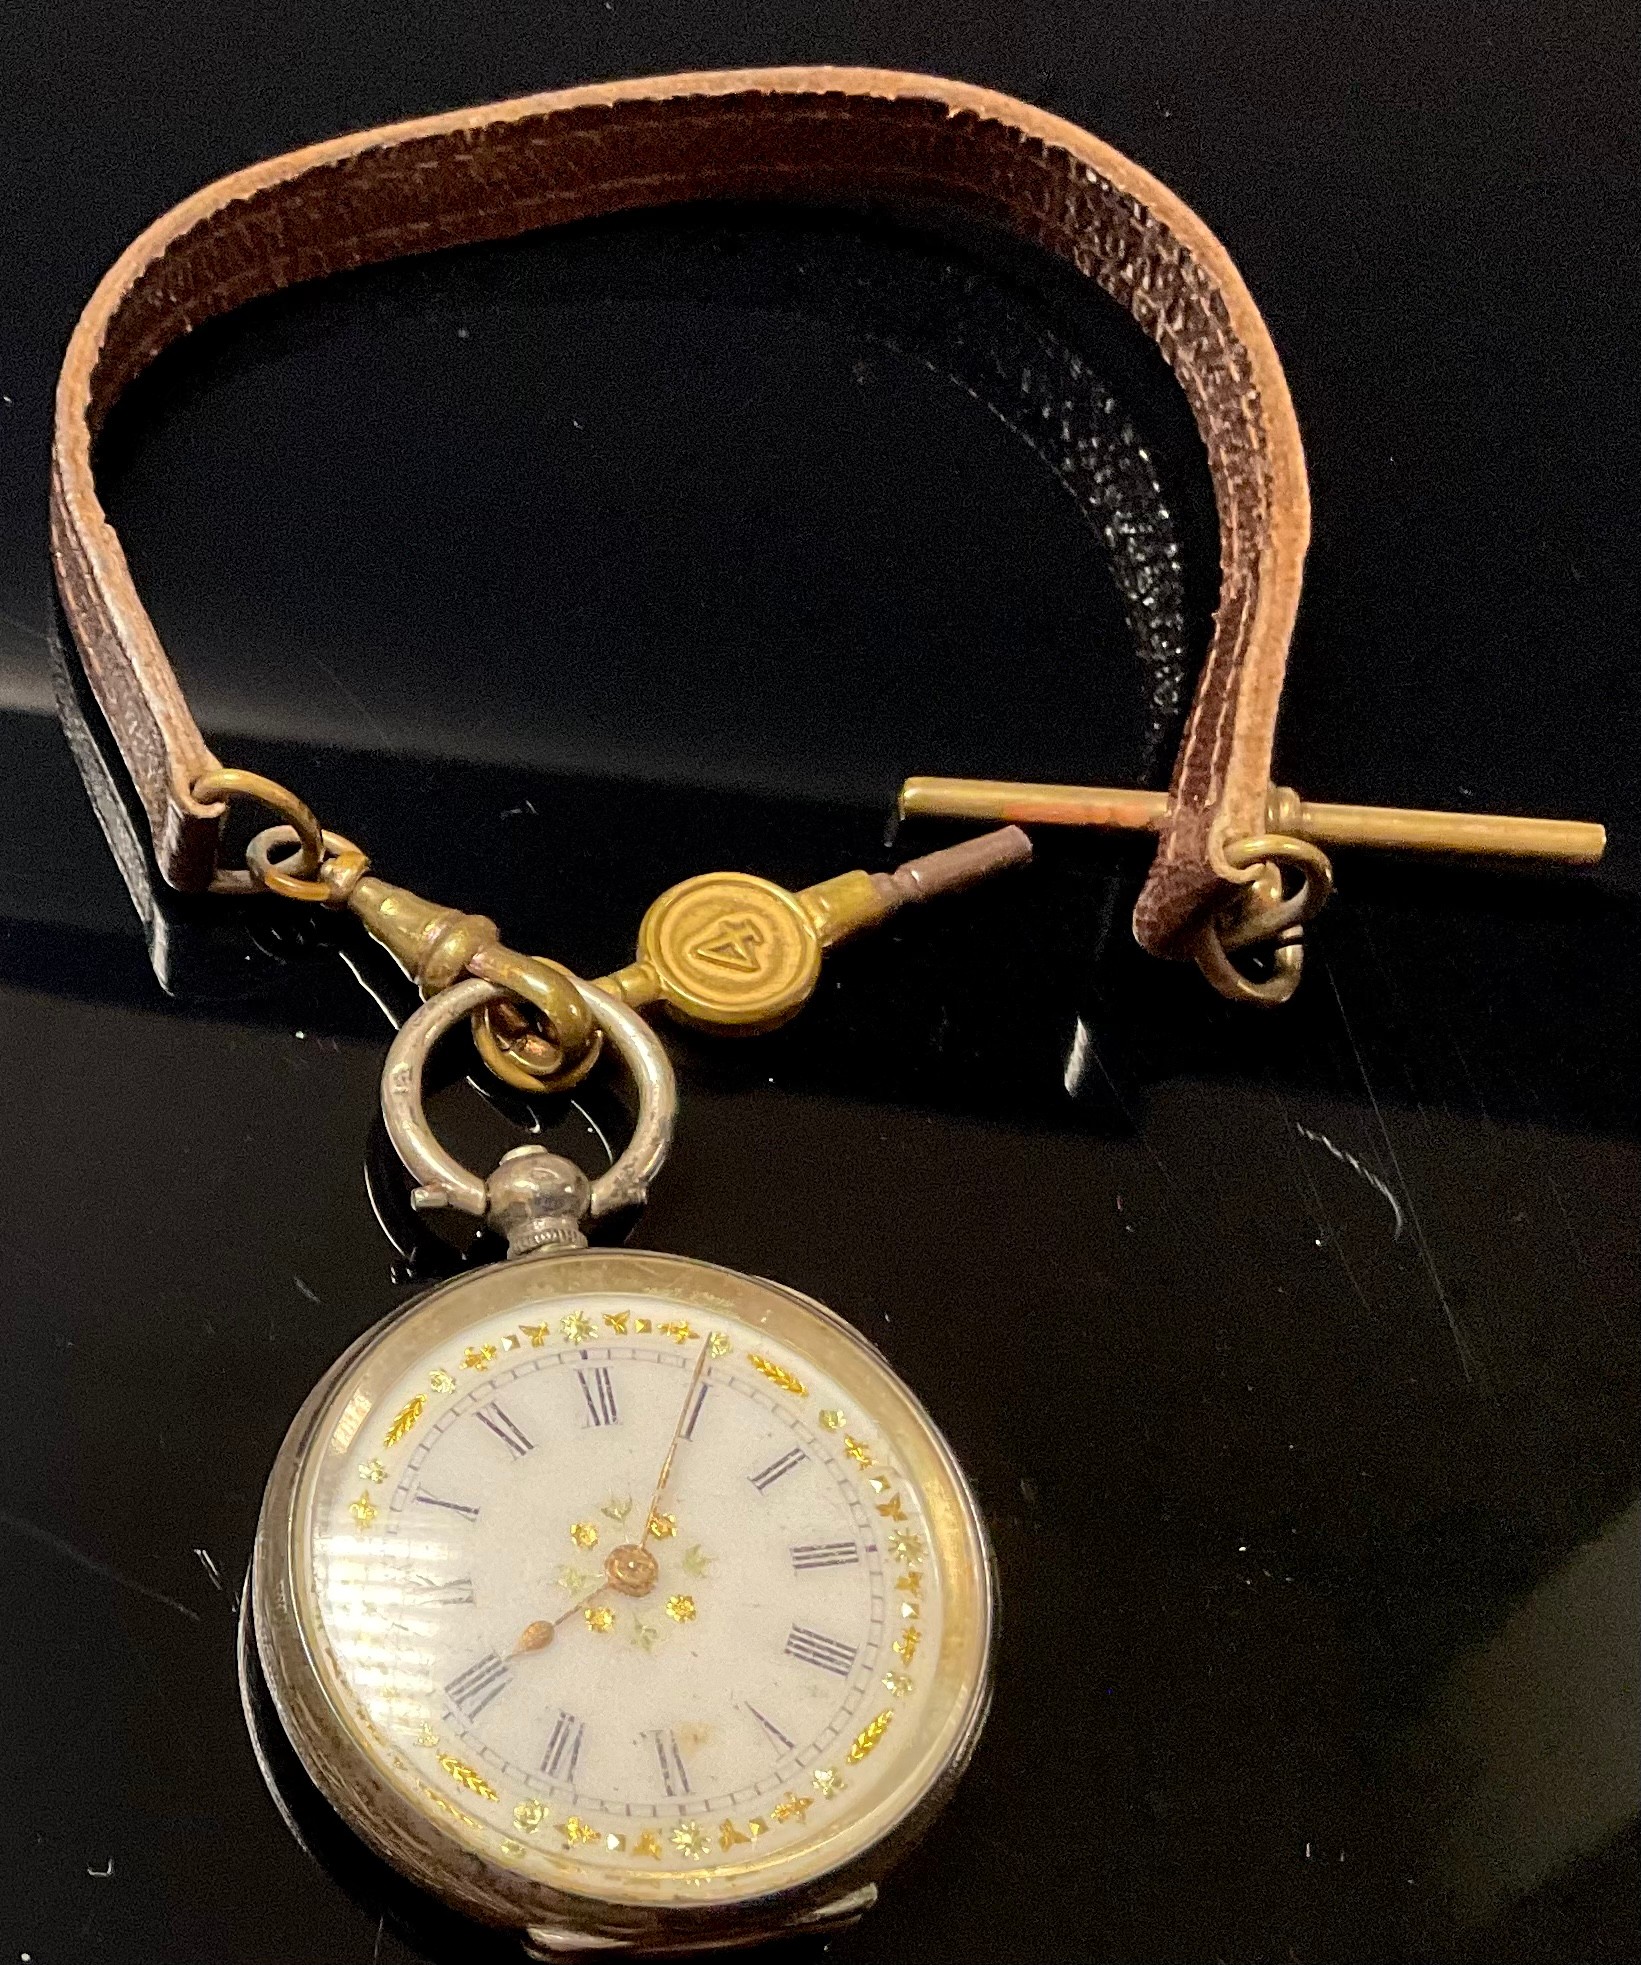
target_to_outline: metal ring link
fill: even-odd
[[[295,828],[287,824],[264,829],[252,838],[246,849],[247,870],[256,886],[290,899],[335,907],[344,907],[355,883],[369,870],[369,857],[349,839],[324,829],[321,834],[323,854],[316,879],[302,877],[291,869],[300,861],[275,861],[276,849],[302,844]]]
[[[422,1099],[422,1072],[431,1047],[454,1025],[510,992],[484,979],[468,979],[436,994],[404,1023],[389,1050],[382,1078],[382,1109],[387,1131],[399,1157],[419,1184],[413,1199],[418,1208],[449,1207],[483,1219],[491,1208],[488,1183],[460,1163],[437,1140],[428,1125]],[[676,1082],[663,1045],[637,1014],[596,986],[579,985],[588,1010],[627,1066],[638,1091],[638,1111],[631,1140],[612,1166],[591,1183],[590,1213],[596,1218],[642,1202],[669,1149],[677,1110]]]
[[[492,940],[478,947],[465,962],[466,972],[498,986],[503,993],[522,1000],[538,1013],[546,1033],[537,1033],[548,1068],[557,1075],[550,1084],[535,1074],[530,1077],[528,1088],[537,1092],[562,1088],[576,1081],[590,1065],[601,1041],[599,1023],[583,993],[584,985],[569,970],[548,958],[526,957]],[[423,994],[432,993],[424,971]]]
[[[504,996],[473,1013],[472,1034],[475,1047],[488,1070],[510,1088],[540,1097],[565,1093],[584,1079],[598,1061],[603,1045],[603,1031],[595,1028],[591,1042],[578,1058],[566,1064],[563,1050],[536,1029],[515,996]],[[585,989],[585,984],[562,964],[541,956],[539,960]]]
[[[289,877],[308,881],[318,870],[324,858],[324,833],[315,815],[307,805],[285,787],[259,773],[231,767],[217,767],[200,775],[191,788],[192,797],[202,806],[225,805],[237,798],[255,800],[278,814],[293,830],[300,849],[294,863],[282,871]],[[259,890],[255,874],[248,869],[219,869],[212,879],[213,890],[222,893],[247,893]]]
[[[1272,952],[1272,975],[1259,979],[1238,968],[1227,953],[1214,924],[1210,922],[1200,928],[1192,954],[1202,974],[1218,993],[1230,1000],[1268,1006],[1280,1005],[1292,997],[1301,978],[1304,952],[1302,936],[1298,930],[1289,930]]]
[[[1303,965],[1303,926],[1319,912],[1334,890],[1331,863],[1318,846],[1293,835],[1271,833],[1234,840],[1222,848],[1222,857],[1235,876],[1242,877],[1244,892],[1235,903],[1201,926],[1193,952],[1197,965],[1216,990],[1229,999],[1271,1006],[1287,1001],[1298,987]],[[1248,975],[1232,961],[1230,952],[1262,944],[1273,944],[1271,975],[1263,978]],[[1283,872],[1288,866],[1298,869],[1301,884],[1292,895],[1284,894]]]
[[[1299,927],[1315,917],[1333,893],[1332,864],[1319,846],[1293,835],[1273,833],[1246,837],[1227,843],[1221,855],[1232,870],[1245,874],[1247,887],[1260,891],[1255,904],[1226,926],[1220,938],[1228,950],[1277,938],[1289,927]],[[1282,895],[1282,869],[1297,868],[1301,886],[1291,895]]]

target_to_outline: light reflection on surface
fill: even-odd
[[[1641,1804],[1641,1502],[1636,1502],[1527,1596],[1487,1643],[1461,1661],[1439,1693],[1431,1734],[1420,1746],[1458,1771],[1457,1789],[1434,1833],[1434,1861],[1464,1920],[1483,1925],[1579,1857],[1601,1849],[1635,1817]]]

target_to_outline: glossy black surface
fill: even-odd
[[[1616,8],[1366,11],[1349,33],[1323,10],[767,8],[723,20],[619,1],[563,18],[521,8],[388,10],[74,4],[0,29],[8,309],[0,323],[0,1192],[0,1331],[0,1960],[385,1961],[479,1955],[392,1886],[283,1767],[281,1820],[241,1719],[233,1611],[268,1464],[303,1393],[353,1335],[463,1254],[411,1219],[373,1117],[381,1047],[412,992],[348,924],[151,897],[117,785],[97,791],[138,915],[52,715],[43,492],[51,383],[63,338],[97,275],[148,217],[220,170],[339,128],[604,74],[813,56],[946,70],[1047,102],[1135,154],[1198,207],[1236,254],[1283,351],[1308,441],[1317,523],[1278,766],[1310,794],[1599,816],[1615,838],[1598,875],[1549,879],[1345,858],[1296,1003],[1261,1017],[1138,955],[1125,928],[1143,850],[1043,832],[1035,867],[839,952],[800,1022],[743,1045],[673,1034],[685,1119],[639,1239],[782,1278],[856,1320],[924,1396],[971,1471],[996,1543],[1006,1606],[995,1715],[959,1797],[868,1919],[829,1951],[849,1960],[1608,1960],[1636,1955],[1638,742],[1627,204],[1635,185],[1627,22]],[[1212,505],[1189,420],[1146,343],[1054,271],[908,214],[724,212],[638,219],[372,273],[255,308],[172,353],[110,429],[103,480],[141,588],[221,753],[285,778],[395,876],[591,973],[625,959],[644,903],[686,873],[737,864],[795,883],[884,863],[884,813],[907,769],[1160,782],[1213,597]],[[576,1116],[484,1104],[451,1065],[437,1115],[475,1158],[524,1122],[592,1138]],[[97,784],[95,719],[75,739]]]

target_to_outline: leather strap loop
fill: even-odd
[[[148,227],[105,276],[75,329],[58,385],[51,496],[53,554],[63,603],[83,660],[149,818],[159,868],[173,887],[200,890],[212,881],[220,808],[197,804],[190,788],[217,763],[191,715],[94,488],[93,441],[114,400],[160,351],[201,322],[262,294],[350,267],[637,207],[718,198],[882,196],[937,201],[1013,231],[1071,262],[1121,303],[1161,348],[1189,399],[1208,453],[1220,523],[1221,589],[1214,630],[1173,774],[1171,815],[1134,917],[1137,938],[1156,953],[1190,955],[1197,926],[1232,897],[1238,883],[1225,844],[1264,829],[1274,731],[1308,534],[1308,498],[1300,438],[1282,370],[1262,319],[1223,246],[1176,196],[1119,153],[1070,123],[990,90],[910,74],[843,67],[696,73],[566,90],[360,132],[266,161],[206,186]]]

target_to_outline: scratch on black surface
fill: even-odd
[[[1326,1210],[1310,1169],[1303,1156],[1295,1152],[1295,1158],[1315,1209],[1318,1220],[1326,1235],[1329,1252],[1340,1265],[1355,1297],[1371,1321],[1373,1309],[1344,1250],[1335,1225]],[[1285,1125],[1289,1122],[1286,1107],[1280,1095],[1273,1090],[1273,1097]],[[1305,1129],[1296,1121],[1292,1121],[1294,1131],[1301,1134]]]
[[[1181,1197],[1172,1174],[1147,1137],[1143,1125],[1131,1110],[1103,1059],[1085,1020],[1079,1016],[1066,1071],[1066,1090],[1075,1097],[1075,1086],[1081,1084],[1087,1063],[1091,1061],[1109,1089],[1116,1108],[1131,1129],[1135,1142],[1161,1175],[1177,1203]]]
[[[0,1526],[51,1549],[81,1568],[172,1609],[192,1621],[200,1622],[199,1613],[189,1606],[109,1566],[34,1523],[0,1510]]]
[[[308,658],[330,681],[338,692],[359,715],[373,736],[386,748],[392,749],[392,740],[368,707],[346,686],[339,674],[304,642],[304,651]]]
[[[1397,1182],[1406,1198],[1406,1213],[1413,1232],[1415,1242],[1451,1335],[1466,1383],[1475,1383],[1470,1349],[1437,1270],[1412,1194],[1365,1066],[1365,1062],[1350,1022],[1331,964],[1324,963],[1323,967],[1340,1016],[1341,1022]]]
[[[1405,1225],[1403,1209],[1390,1187],[1356,1156],[1341,1148],[1327,1135],[1294,1121],[1294,1130],[1303,1139],[1319,1145],[1335,1159],[1353,1170],[1382,1196],[1392,1209],[1394,1220],[1392,1239],[1400,1241]]]
[[[296,1289],[305,1299],[316,1306],[322,1306],[322,1299],[301,1277],[293,1273],[292,1280]]]

